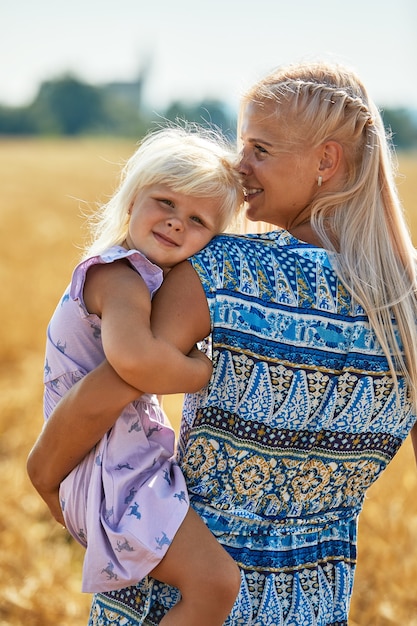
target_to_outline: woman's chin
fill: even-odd
[[[247,203],[246,206],[246,218],[250,221],[259,221],[259,217],[258,217],[256,209],[254,207]]]

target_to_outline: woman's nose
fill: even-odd
[[[243,150],[242,150],[239,156],[239,159],[237,165],[237,170],[240,174],[245,175],[249,174],[250,169],[250,165],[248,157],[245,154]]]

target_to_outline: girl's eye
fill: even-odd
[[[174,207],[174,202],[172,200],[166,199],[161,199],[161,202],[171,207]]]
[[[203,225],[204,225],[203,221],[197,216],[192,216],[191,219],[192,220],[197,223]]]

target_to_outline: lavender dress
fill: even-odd
[[[175,434],[154,395],[146,395],[128,405],[110,430],[83,461],[71,472],[61,485],[60,499],[67,528],[74,538],[86,548],[83,572],[82,590],[86,592],[100,592],[114,590],[135,584],[150,572],[162,559],[187,512],[189,504],[185,482],[174,456]],[[162,271],[139,252],[115,246],[98,256],[85,260],[75,268],[71,282],[60,301],[48,326],[44,382],[44,412],[47,420],[62,396],[81,378],[103,361],[104,355],[101,339],[101,320],[87,311],[82,297],[87,270],[95,264],[109,263],[126,258],[147,284],[151,297],[162,283]]]

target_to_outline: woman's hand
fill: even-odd
[[[61,525],[65,527],[65,523],[62,511],[60,504],[59,496],[59,492],[60,491],[56,490],[51,493],[46,493],[40,494],[43,499],[46,503],[52,515],[57,522]]]
[[[62,518],[57,509],[59,505],[58,490],[61,482],[95,445],[112,426],[124,407],[140,395],[139,391],[131,387],[121,380],[107,362],[103,363],[75,384],[60,401],[47,421],[29,455],[27,462],[27,473],[35,488],[48,505],[54,517],[62,523]]]

